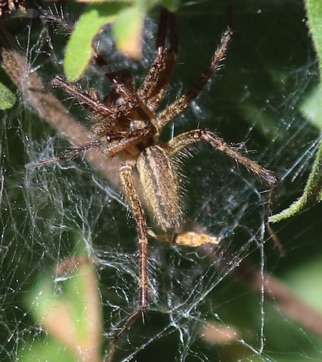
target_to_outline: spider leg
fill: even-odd
[[[155,133],[153,127],[149,126],[140,129],[135,130],[128,132],[120,132],[105,136],[101,138],[101,145],[100,150],[105,154],[109,156],[113,156],[120,152],[121,152],[132,146],[134,146],[141,142],[144,142],[147,138]]]
[[[156,110],[164,97],[168,87],[173,71],[177,54],[177,38],[175,16],[164,9],[161,11],[157,36],[156,47],[156,55],[153,63],[148,72],[144,81],[138,91],[138,96],[144,101],[148,101],[149,108],[152,110]],[[165,44],[167,27],[168,23],[170,30],[170,47],[167,55],[167,49]]]
[[[140,282],[140,287],[139,308],[142,312],[147,307],[148,303],[148,273],[147,269],[148,253],[148,237],[147,239],[148,232],[145,214],[137,192],[135,188],[133,176],[133,171],[132,167],[128,164],[123,164],[120,169],[120,173],[121,183],[128,203],[131,210],[137,226],[137,230],[139,242],[139,252]]]
[[[121,96],[127,104],[127,109],[132,110],[137,107],[139,103],[136,94],[130,89],[127,86],[120,76],[119,77],[119,72],[110,72],[107,64],[103,57],[99,53],[96,49],[93,49],[94,57],[95,62],[101,67],[103,68],[105,74],[109,79],[113,87],[119,96]]]
[[[159,128],[161,129],[170,121],[180,113],[195,99],[206,84],[212,75],[218,68],[221,61],[224,57],[226,53],[232,38],[232,31],[229,26],[223,34],[221,39],[220,44],[216,50],[209,64],[204,71],[201,77],[194,87],[189,91],[184,94],[177,99],[158,115],[157,120]]]
[[[138,143],[145,140],[149,135],[153,134],[153,130],[152,127],[147,127],[129,132],[121,132],[115,133],[110,136],[105,136],[98,140],[95,140],[88,144],[78,147],[66,152],[64,152],[57,156],[43,161],[37,162],[33,162],[26,165],[27,168],[33,168],[47,166],[47,165],[63,161],[68,161],[83,154],[86,151],[94,147],[98,147],[102,153],[110,157],[115,155],[123,151],[129,147],[134,146]]]
[[[151,96],[148,102],[150,109],[156,111],[167,92],[168,88],[170,82],[177,57],[177,50],[178,46],[177,43],[176,20],[174,14],[169,14],[170,38],[170,46],[166,63],[166,67],[163,73],[160,77],[156,90],[157,94]]]
[[[72,84],[67,82],[59,76],[55,76],[51,82],[53,86],[58,87],[62,89],[67,93],[71,95],[76,98],[79,102],[84,103],[93,111],[102,115],[110,117],[109,121],[112,123],[116,121],[120,116],[122,111],[121,107],[115,107],[107,106],[103,103],[92,97],[88,94],[79,90],[76,86]]]
[[[270,189],[268,201],[268,206],[267,215],[265,215],[265,221],[267,229],[280,250],[283,250],[276,236],[268,224],[268,218],[271,213],[273,200],[278,181],[276,175],[272,172],[259,165],[258,163],[244,156],[226,143],[222,138],[211,132],[206,130],[197,129],[195,130],[189,131],[179,135],[170,141],[168,144],[170,154],[174,155],[182,149],[192,144],[203,140],[207,142],[216,149],[224,153],[236,161],[237,163],[241,164],[269,185]]]
[[[96,140],[88,144],[78,147],[66,152],[64,152],[55,157],[43,161],[37,162],[33,162],[29,163],[24,167],[29,168],[36,168],[63,161],[68,161],[83,154],[86,151],[94,147],[99,147],[102,143],[101,141],[97,140]]]
[[[259,165],[258,163],[244,156],[226,143],[225,141],[214,133],[209,131],[200,129],[190,131],[186,132],[179,135],[173,139],[167,144],[170,150],[170,154],[175,154],[184,148],[192,144],[203,140],[209,143],[216,149],[224,153],[235,160],[236,162],[245,166],[248,170],[252,172],[267,183],[270,187],[274,187],[277,183],[277,179],[275,174]]]
[[[168,12],[164,9],[162,9],[160,15],[158,30],[156,45],[155,58],[142,84],[139,88],[137,93],[140,98],[144,101],[149,98],[154,91],[158,82],[160,73],[164,71],[165,67],[166,59],[166,45],[165,47],[166,32],[168,20]]]
[[[121,182],[126,199],[130,208],[137,227],[137,231],[139,243],[139,265],[140,293],[138,307],[128,318],[120,330],[114,338],[111,344],[109,352],[108,361],[112,361],[113,356],[115,352],[118,340],[144,311],[145,311],[148,305],[148,237],[147,239],[148,231],[145,214],[137,192],[135,188],[133,176],[133,167],[125,162],[120,169],[120,176]]]

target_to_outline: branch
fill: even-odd
[[[277,279],[265,272],[263,272],[249,261],[244,259],[234,268],[232,272],[236,279],[247,286],[255,293],[260,293],[264,292],[265,297],[277,305],[282,312],[289,318],[298,323],[303,327],[322,337],[322,314],[315,310],[297,297],[289,288]],[[229,251],[225,251],[223,255],[218,256],[214,251],[213,247],[209,244],[203,248],[208,257],[216,263],[223,270],[228,271],[227,269],[228,261],[232,261],[233,257]]]
[[[21,92],[24,100],[38,113],[40,117],[54,128],[64,138],[74,146],[79,147],[93,141],[92,134],[69,114],[68,111],[47,87],[45,87],[36,70],[32,68],[25,56],[15,49],[14,42],[11,36],[6,29],[2,22],[0,24],[0,45],[1,65],[13,82]],[[113,183],[118,185],[118,173],[114,171],[118,166],[119,162],[117,158],[109,158],[103,155],[98,149],[92,148],[86,152],[85,157],[93,167],[97,171]]]

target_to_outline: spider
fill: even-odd
[[[181,150],[197,142],[204,141],[241,164],[269,185],[272,194],[278,180],[274,173],[264,168],[254,161],[244,156],[211,131],[200,129],[196,129],[180,134],[164,144],[159,138],[164,127],[192,103],[215,72],[226,53],[232,38],[232,31],[230,27],[224,32],[210,62],[193,88],[180,96],[164,109],[157,111],[167,92],[177,55],[177,40],[175,16],[165,10],[161,10],[156,43],[155,58],[142,83],[136,91],[134,81],[130,76],[125,77],[121,72],[110,72],[107,64],[97,50],[93,49],[93,56],[96,63],[103,68],[106,76],[111,83],[114,90],[102,101],[94,91],[83,92],[57,75],[52,83],[77,99],[93,112],[92,129],[95,140],[88,144],[64,153],[52,159],[36,163],[36,167],[59,161],[68,160],[81,154],[93,147],[99,148],[102,153],[108,156],[122,154],[123,159],[119,170],[122,189],[136,224],[139,246],[139,268],[140,292],[137,310],[131,315],[115,338],[114,343],[124,332],[138,315],[147,309],[149,300],[148,295],[149,288],[148,273],[148,228],[145,210],[148,210],[153,217],[156,229],[163,235],[166,240],[188,245],[192,245],[194,237],[188,233],[183,237],[174,238],[175,232],[182,224],[184,215],[184,208],[178,170],[173,158]],[[138,174],[144,197],[142,201],[134,181],[134,171]],[[169,33],[169,47],[166,46],[167,33]],[[198,240],[197,246],[205,242]]]

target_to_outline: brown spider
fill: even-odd
[[[148,228],[144,209],[134,182],[133,172],[137,171],[143,192],[145,205],[154,219],[156,228],[163,234],[168,241],[172,241],[175,230],[179,228],[183,220],[183,206],[180,184],[177,174],[177,168],[172,158],[181,150],[199,141],[206,141],[216,149],[223,152],[269,184],[272,194],[277,182],[275,175],[229,146],[224,140],[208,130],[196,129],[176,136],[167,143],[161,142],[159,138],[164,127],[187,107],[199,94],[225,55],[232,38],[232,30],[228,27],[223,34],[219,45],[196,85],[189,91],[179,97],[162,111],[156,112],[160,104],[166,94],[177,56],[177,42],[175,16],[162,9],[158,29],[155,58],[141,86],[136,91],[133,79],[129,77],[125,80],[118,72],[110,73],[106,63],[98,52],[94,49],[94,58],[97,64],[103,68],[113,87],[113,91],[102,102],[94,92],[83,93],[75,86],[66,82],[60,77],[54,77],[53,85],[61,88],[87,106],[93,112],[93,123],[92,130],[95,138],[93,142],[65,153],[53,159],[47,160],[32,165],[41,166],[54,162],[73,158],[93,147],[98,147],[105,155],[112,156],[122,153],[123,161],[119,170],[122,188],[136,224],[139,244],[140,282],[140,295],[137,309],[128,319],[112,343],[110,358],[113,354],[116,341],[124,332],[137,316],[147,308],[149,284],[148,279]],[[185,245],[200,245],[210,240],[201,238],[195,244],[193,235],[187,232],[184,237],[178,237],[175,242]],[[169,30],[169,49],[166,48],[167,27]]]

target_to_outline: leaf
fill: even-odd
[[[320,129],[322,132],[322,106],[321,102],[322,98],[322,88],[320,85],[314,89],[308,97],[300,106],[300,110],[303,115],[316,127]]]
[[[16,97],[15,94],[10,91],[6,86],[1,83],[0,84],[0,110],[4,110],[12,108],[16,101]]]
[[[175,12],[177,10],[178,6],[179,5],[177,0],[163,0],[162,3],[162,5],[166,8],[171,12]]]
[[[113,32],[116,42],[117,47],[121,52],[130,57],[136,59],[140,59],[142,52],[142,40],[141,42],[142,35],[143,21],[145,16],[145,12],[138,7],[132,7],[122,11],[117,18],[114,24],[113,28]]]
[[[90,361],[95,361],[100,360],[100,352],[102,333],[102,326],[101,305],[98,291],[97,280],[94,268],[86,256],[85,246],[79,243],[77,247],[76,255],[71,258],[64,261],[56,266],[56,275],[47,274],[42,276],[38,284],[27,297],[27,306],[37,323],[41,325],[55,341],[67,347],[68,351],[74,355],[75,360]],[[61,287],[62,293],[57,293],[53,279],[58,275],[62,275]]]
[[[313,166],[302,196],[288,208],[277,214],[270,217],[268,222],[275,223],[288,218],[312,206],[321,201],[322,197],[322,136]],[[309,27],[319,61],[320,75],[322,70],[322,4],[321,0],[306,0],[306,7]],[[322,130],[322,88],[321,83],[316,90],[304,102],[300,107],[302,114],[311,121],[311,123]]]
[[[321,0],[306,0],[305,2],[309,28],[313,41],[319,60],[320,75],[322,70],[322,37],[322,4]]]
[[[142,32],[144,19],[148,11],[154,6],[161,3],[170,11],[175,11],[178,4],[177,0],[148,0],[122,1],[106,2],[94,0],[83,0],[82,2],[90,3],[80,18],[68,42],[66,50],[64,65],[64,70],[67,80],[71,82],[77,81],[84,73],[92,58],[93,53],[92,44],[95,37],[103,25],[109,24],[115,22],[113,29],[117,49],[125,55],[134,59],[139,59],[142,54]]]
[[[288,208],[277,214],[270,217],[268,222],[275,223],[288,218],[312,206],[321,201],[322,197],[322,138],[321,138],[319,147],[314,164],[307,183],[304,190],[303,195]]]
[[[86,69],[92,58],[93,49],[92,48],[92,44],[93,40],[103,25],[111,23],[116,19],[117,13],[127,5],[123,3],[110,2],[112,3],[101,3],[89,5],[81,16],[76,25],[75,29],[70,38],[67,45],[64,63],[64,70],[67,80],[71,82],[77,81],[82,75]]]
[[[49,337],[44,340],[39,338],[38,340],[29,341],[29,343],[26,341],[24,342],[28,343],[28,348],[23,349],[19,354],[18,358],[19,362],[49,362],[75,362],[75,358],[71,352],[63,345],[53,339]]]

